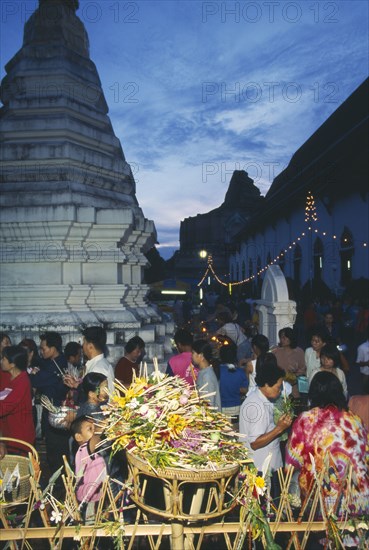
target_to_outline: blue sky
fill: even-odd
[[[90,38],[90,54],[98,69],[115,133],[121,141],[126,158],[131,165],[136,179],[137,197],[146,217],[155,221],[162,257],[169,257],[178,246],[180,221],[186,217],[209,211],[223,203],[233,169],[245,169],[265,195],[273,179],[288,163],[292,155],[368,75],[368,4],[367,0],[335,1],[197,1],[162,1],[80,0],[79,16],[85,25]],[[38,5],[37,0],[3,1],[1,5],[1,77],[5,65],[21,46],[24,23]]]

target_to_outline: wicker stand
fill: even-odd
[[[190,541],[191,535],[184,536],[183,528],[185,524],[217,518],[227,514],[235,505],[235,499],[231,496],[237,493],[236,487],[239,468],[238,464],[233,464],[225,468],[220,468],[216,470],[200,470],[196,471],[176,468],[154,469],[145,461],[128,452],[127,456],[129,468],[132,475],[134,489],[131,498],[143,512],[162,517],[171,522],[171,550],[183,550],[192,546]],[[150,486],[155,483],[154,495],[152,489],[150,494]]]
[[[13,438],[7,437],[0,437],[1,442],[23,452],[28,452],[28,456],[12,454],[6,454],[1,463],[1,469],[4,473],[7,469],[13,471],[16,466],[19,470],[20,477],[18,486],[13,488],[10,493],[4,493],[0,495],[0,529],[10,528],[11,524],[8,519],[7,513],[11,510],[14,512],[16,508],[22,506],[25,510],[25,519],[24,526],[27,530],[30,520],[32,511],[36,496],[33,490],[39,480],[40,474],[40,467],[38,454],[35,448],[27,442]],[[17,548],[16,543],[10,542],[9,548]]]

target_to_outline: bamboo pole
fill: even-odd
[[[18,540],[22,540],[27,535],[27,539],[41,539],[52,538],[55,534],[55,527],[38,527],[25,529],[21,528],[5,528],[0,530],[0,540],[7,540],[11,541]],[[135,532],[137,536],[158,535],[161,531],[164,536],[171,534],[171,526],[169,523],[163,524],[159,523],[155,524],[131,524],[125,525],[125,536],[130,537]],[[209,533],[237,533],[240,528],[239,522],[231,522],[229,523],[217,523],[209,525],[197,526],[193,525],[189,526],[184,526],[184,534],[189,533],[198,534],[202,532]],[[311,522],[310,520],[298,523],[294,522],[285,522],[280,524],[277,532],[288,532],[295,531],[305,533],[309,526],[310,532],[325,531],[326,525],[324,521]],[[82,537],[91,537],[94,530],[99,537],[109,536],[103,528],[96,529],[92,526],[83,526],[78,526],[78,534]],[[73,538],[76,534],[76,526],[65,526],[63,534],[64,538]],[[345,523],[337,522],[338,527],[342,527]],[[272,529],[273,522],[270,523]]]

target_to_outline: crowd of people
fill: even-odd
[[[354,496],[351,511],[353,515],[369,514],[369,344],[368,321],[360,323],[360,342],[353,326],[338,318],[336,308],[316,310],[314,317],[310,304],[303,317],[307,344],[300,343],[297,327],[283,327],[279,332],[279,344],[272,348],[267,337],[258,331],[256,310],[250,305],[250,318],[242,322],[236,309],[218,301],[207,314],[205,322],[208,329],[194,337],[187,322],[174,333],[175,351],[166,366],[166,375],[182,377],[188,384],[196,388],[209,405],[227,415],[240,439],[248,449],[257,469],[261,471],[268,457],[270,462],[272,495],[278,499],[279,489],[276,471],[282,466],[293,465],[298,473],[298,491],[300,498],[306,495],[314,472],[328,459],[332,479],[325,492],[327,504],[338,495],[351,467]],[[97,461],[95,450],[104,441],[99,429],[99,416],[113,391],[115,379],[128,388],[138,373],[145,351],[145,343],[138,335],[126,342],[123,355],[113,367],[106,357],[107,333],[102,327],[94,326],[83,330],[83,343],[69,342],[63,348],[61,335],[52,331],[41,334],[39,345],[29,337],[14,345],[7,334],[0,333],[1,361],[0,384],[0,435],[35,444],[36,439],[44,439],[48,466],[51,475],[63,466],[63,455],[74,465],[77,477],[77,499],[84,504],[85,522],[92,522],[104,478],[113,471],[116,479],[125,479],[124,460],[109,460],[109,452],[102,450]],[[41,395],[57,406],[68,405],[70,410],[61,429],[50,424],[48,410],[40,405]],[[347,380],[353,369],[360,369],[362,380],[361,395],[350,395]],[[343,341],[348,341],[356,346],[354,362],[349,360],[342,350]],[[13,448],[0,443],[0,459]],[[282,406],[287,397],[293,405],[287,412]],[[251,324],[254,332],[247,332]]]

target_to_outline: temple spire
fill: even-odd
[[[81,21],[76,14],[79,4],[79,0],[39,0],[39,7],[26,23],[24,30],[23,46],[31,45],[49,49],[57,43],[62,44],[69,49],[84,57],[89,58],[89,42],[87,33]]]
[[[109,327],[109,342],[113,345],[119,338],[124,342],[123,330],[140,332],[142,323],[152,323],[157,316],[146,302],[147,286],[142,284],[143,270],[147,264],[145,253],[157,242],[154,223],[145,218],[135,195],[135,181],[119,140],[114,133],[97,68],[89,56],[87,31],[76,12],[79,3],[63,0],[40,0],[37,9],[26,22],[22,47],[6,65],[6,75],[1,84],[1,98],[4,104],[0,110],[1,162],[0,284],[1,306],[0,331],[10,327],[14,338],[21,340],[24,334],[39,334],[43,327],[64,332],[67,338],[89,324],[103,324]],[[20,250],[20,256],[8,255],[7,250]],[[151,328],[149,339],[154,340],[154,332]]]

